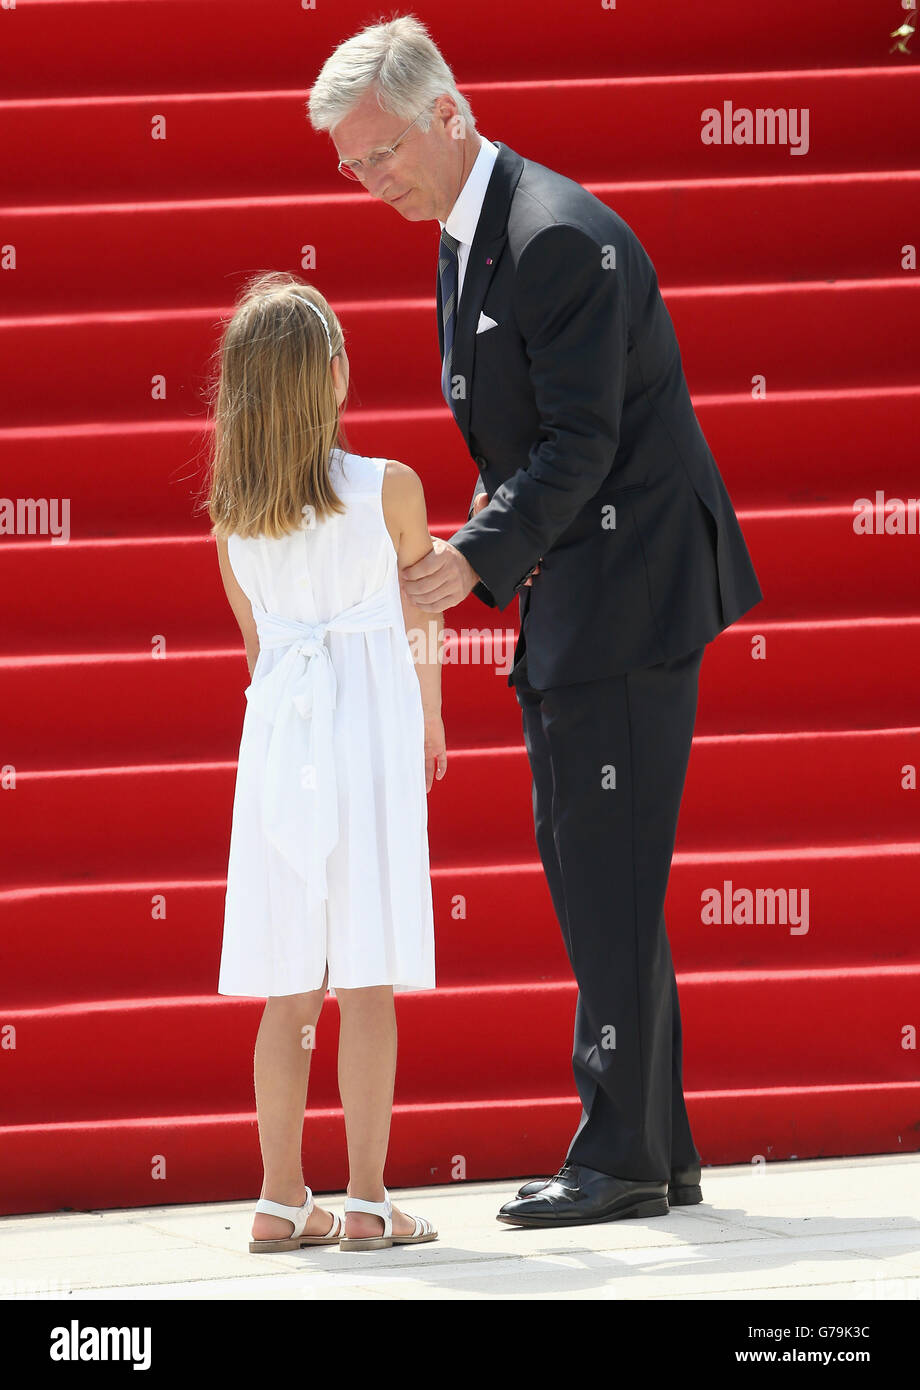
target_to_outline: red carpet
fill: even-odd
[[[25,535],[0,537],[0,767],[17,773],[2,793],[0,1212],[11,1213],[256,1197],[262,1177],[252,1091],[252,1046],[262,1004],[216,996],[230,811],[248,671],[195,495],[207,446],[203,393],[218,322],[253,269],[296,268],[303,243],[322,248],[318,283],[342,316],[353,374],[346,429],[355,450],[405,459],[423,475],[433,532],[447,536],[463,522],[476,473],[440,396],[434,297],[436,227],[407,224],[337,176],[332,145],[305,122],[307,86],[336,42],[380,16],[349,0],[332,7],[198,0],[43,0],[1,15],[2,246],[16,246],[16,268],[2,271],[0,494],[71,499],[69,543]],[[614,8],[530,6],[498,33],[496,6],[475,0],[461,8],[415,4],[471,101],[481,132],[584,183],[629,221],[654,259],[699,415],[741,519],[766,600],[708,648],[666,916],[681,988],[688,1105],[704,1164],[920,1149],[920,1067],[907,1030],[918,1025],[917,796],[909,773],[920,761],[920,535],[855,533],[854,500],[917,497],[919,280],[900,260],[920,221],[920,169],[908,134],[920,95],[917,58],[889,53],[889,17],[857,0],[828,11],[781,0],[760,11],[713,0],[675,17],[628,0]],[[439,990],[399,1000],[400,1058],[387,1180],[390,1186],[545,1173],[561,1160],[579,1113],[569,1066],[575,992],[533,841],[530,782],[516,701],[501,672],[462,636],[443,675],[450,769],[429,799]],[[305,1178],[318,1191],[345,1187],[344,1133],[335,1082],[337,1009],[330,1001],[320,1023],[305,1136]],[[699,113],[728,99],[736,107],[809,108],[810,149],[702,145]],[[497,660],[510,661],[518,619],[469,600],[446,615],[449,628],[498,629]],[[761,892],[760,920],[712,920],[700,903]],[[367,238],[378,252],[364,273],[353,249]],[[167,141],[149,139],[153,116],[167,117]],[[166,379],[166,399],[151,399],[151,377]]]

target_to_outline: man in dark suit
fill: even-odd
[[[522,625],[508,682],[516,691],[533,779],[533,809],[538,847],[578,989],[572,1064],[583,1115],[557,1175],[527,1184],[498,1217],[518,1225],[552,1226],[665,1214],[670,1204],[700,1202],[700,1157],[691,1134],[682,1088],[680,1011],[663,909],[696,710],[699,669],[705,645],[763,597],[731,502],[691,404],[676,338],[650,259],[628,224],[582,186],[469,128],[453,88],[435,100],[427,129],[401,134],[405,120],[379,108],[374,91],[333,129],[336,147],[352,165],[389,142],[394,152],[371,156],[359,174],[368,189],[411,219],[438,217],[442,230],[436,288],[443,392],[480,474],[468,522],[400,576],[417,605],[439,612],[473,593],[502,611],[518,594]]]

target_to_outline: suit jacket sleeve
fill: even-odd
[[[471,592],[489,606],[496,606],[495,599],[486,586],[481,581],[477,581]],[[473,518],[473,507],[476,497],[487,492],[481,478],[477,478],[468,514],[468,520]]]
[[[620,271],[605,266],[604,249],[587,232],[558,222],[536,232],[519,256],[513,291],[514,315],[525,342],[540,425],[540,438],[529,450],[529,461],[496,489],[488,506],[449,538],[491,592],[499,609],[505,608],[530,572],[598,490],[610,471],[618,445],[625,381],[628,330],[627,299]]]

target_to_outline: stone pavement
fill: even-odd
[[[920,1300],[920,1154],[703,1168],[703,1204],[673,1209],[668,1216],[546,1231],[507,1227],[494,1219],[499,1206],[513,1194],[522,1179],[390,1191],[397,1206],[433,1219],[441,1239],[423,1246],[350,1253],[329,1246],[273,1255],[251,1255],[247,1249],[254,1200],[0,1218],[0,1299],[398,1299],[861,1300]],[[316,1194],[321,1205],[342,1212],[342,1194]]]

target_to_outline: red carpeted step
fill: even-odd
[[[18,1064],[6,1087],[5,1123],[38,1124],[50,1115],[75,1122],[175,1113],[217,1114],[246,1108],[252,1094],[251,1056],[263,1001],[215,1001],[210,995],[199,998],[112,1000],[95,1004],[6,1011],[5,1026],[16,1029]],[[915,1052],[903,1046],[905,1024],[920,986],[920,963],[853,968],[728,972],[684,975],[679,981],[684,1032],[684,1079],[689,1091],[799,1085],[806,1056],[808,1084],[920,1082]],[[399,998],[400,1067],[396,1083],[396,1102],[467,1102],[482,1096],[482,1076],[488,1076],[490,1094],[520,1100],[531,1094],[563,1095],[571,1083],[569,1051],[577,988],[568,981],[425,991]],[[329,1000],[317,1028],[310,1075],[310,1107],[325,1108],[337,1105],[338,1010]],[[70,1067],[48,1068],[50,1058],[76,1057],[91,1086],[76,1087]],[[844,1044],[858,1038],[858,1049]]]
[[[783,391],[808,385],[818,389],[916,384],[920,338],[913,332],[920,305],[920,279],[892,279],[832,284],[743,285],[671,291],[667,302],[692,392]],[[0,374],[17,383],[16,402],[8,409],[8,426],[32,421],[155,420],[178,414],[205,415],[211,374],[210,355],[216,350],[221,310],[194,309],[0,320]],[[439,397],[439,370],[434,301],[419,299],[382,303],[361,301],[339,306],[350,361],[352,401],[365,408],[435,406]],[[860,353],[852,351],[851,332],[854,321],[860,321]],[[55,381],[55,392],[48,394],[47,379]],[[739,343],[738,322],[747,326]]]
[[[298,265],[305,244],[320,251],[316,281],[342,314],[352,366],[351,448],[412,462],[425,480],[432,533],[449,536],[464,519],[476,471],[438,393],[431,226],[408,224],[336,175],[333,145],[306,122],[307,86],[336,42],[370,21],[357,4],[313,11],[275,0],[214,6],[202,0],[45,0],[2,16],[0,134],[7,152],[3,245],[17,248],[0,327],[0,369],[9,397],[0,444],[4,495],[71,499],[73,528],[65,546],[18,534],[0,546],[0,619],[4,624],[0,765],[18,779],[0,793],[3,842],[4,1021],[17,1022],[15,1092],[0,1143],[4,1211],[255,1197],[260,1177],[250,1058],[262,1001],[216,997],[231,800],[248,673],[193,491],[210,436],[204,408],[210,355],[238,284],[255,268]],[[786,1],[749,16],[718,0],[652,30],[641,6],[531,9],[513,44],[481,42],[496,13],[475,0],[461,11],[423,11],[488,135],[587,184],[635,228],[656,265],[704,428],[737,507],[767,599],[709,648],[666,914],[681,985],[688,1106],[705,1163],[917,1149],[918,1063],[903,1043],[920,975],[914,938],[916,817],[906,772],[918,764],[916,535],[855,535],[853,500],[913,496],[917,403],[916,281],[899,261],[920,188],[912,147],[889,132],[909,129],[918,72],[871,7],[845,0],[831,23]],[[389,1185],[551,1172],[564,1154],[580,1111],[568,1067],[575,988],[534,844],[530,781],[515,698],[490,666],[445,667],[450,771],[429,797],[439,989],[399,1000],[401,1061],[387,1175]],[[330,1001],[321,1026],[305,1141],[311,1186],[341,1190],[347,1177],[335,1081],[336,1007]],[[807,158],[781,145],[704,147],[700,111],[728,99],[737,107],[806,109],[811,119]],[[517,630],[517,603],[500,612],[469,599],[447,615],[465,652],[471,629]],[[357,278],[351,243],[360,232],[389,271]],[[756,920],[711,918],[747,890]],[[167,1182],[151,1181],[150,1153],[168,1156]],[[166,116],[168,140],[149,139],[155,114]],[[158,634],[172,660],[151,662]]]
[[[103,652],[150,654],[155,647],[168,653],[216,646],[239,647],[240,635],[220,582],[215,541],[205,538],[157,538],[128,541],[6,542],[0,550],[0,616],[8,652],[19,655]],[[836,617],[910,616],[916,611],[916,534],[856,534],[853,505],[818,508],[778,508],[769,512],[739,513],[744,533],[765,596],[746,618],[759,630],[769,623]],[[448,611],[451,628],[513,627],[519,613],[516,598],[503,609],[491,608],[472,595]],[[453,526],[431,528],[446,538],[466,519],[460,516]],[[883,525],[880,511],[873,525]]]
[[[317,269],[298,272],[319,287],[343,319],[363,299],[392,315],[402,300],[430,299],[431,339],[438,354],[433,289],[438,238],[430,223],[407,223],[377,200],[351,192],[342,179],[344,193],[211,198],[184,202],[91,202],[69,207],[9,208],[4,215],[4,236],[20,248],[16,276],[6,285],[5,311],[26,321],[6,325],[6,331],[50,332],[63,313],[82,314],[102,315],[114,316],[113,333],[127,310],[147,324],[151,312],[167,317],[195,305],[207,327],[218,322],[251,274],[268,266],[298,271],[304,246],[314,247]],[[769,285],[777,292],[787,283],[820,285],[857,278],[911,284],[901,265],[904,222],[920,212],[920,180],[916,173],[895,170],[805,176],[788,170],[770,177],[722,175],[710,164],[705,178],[674,177],[655,182],[626,182],[619,168],[585,185],[634,229],[653,261],[667,302],[687,287]],[[352,247],[366,240],[376,247],[374,260],[356,264]],[[382,301],[374,266],[387,264],[386,298]],[[103,280],[93,270],[103,254],[109,275]]]
[[[255,1113],[247,1109],[238,1114],[168,1115],[78,1124],[55,1123],[0,1127],[0,1157],[4,1172],[15,1175],[6,1188],[4,1210],[11,1214],[237,1200],[255,1203],[262,1181]],[[766,1163],[785,1159],[914,1151],[920,1083],[814,1085],[686,1093],[695,1140],[706,1165],[751,1163],[751,1182],[764,1175]],[[386,1178],[391,1189],[472,1180],[509,1178],[509,1199],[522,1179],[551,1174],[558,1168],[579,1120],[580,1103],[566,1094],[556,1097],[497,1098],[463,1102],[394,1106]],[[310,1108],[304,1128],[304,1172],[317,1194],[343,1192],[348,1178],[342,1111]],[[151,1154],[168,1155],[168,1162],[151,1172]],[[220,1155],[219,1193],[215,1188],[215,1153]],[[749,1198],[746,1182],[739,1190],[739,1205]]]
[[[21,5],[4,27],[0,76],[6,94],[31,96],[177,91],[243,90],[252,86],[307,89],[336,45],[366,26],[393,15],[374,16],[362,0],[339,0],[335,6],[290,4],[287,0],[261,0],[257,9],[244,0],[181,0],[45,0],[41,4]],[[793,0],[774,0],[768,10],[745,12],[743,22],[731,0],[712,0],[683,14],[679,23],[651,20],[646,9],[623,2],[562,8],[545,0],[528,7],[526,22],[515,23],[505,39],[493,0],[469,0],[461,9],[423,4],[416,9],[461,84],[470,77],[502,81],[521,77],[551,81],[567,75],[666,74],[798,67],[832,67],[889,61],[891,23],[863,0],[840,0],[829,24],[826,12],[805,10]]]
[[[4,1209],[8,1214],[238,1200],[255,1203],[262,1181],[255,1113],[247,1109],[238,1114],[168,1115],[80,1124],[56,1123],[0,1127],[0,1160],[6,1173],[15,1175],[6,1188]],[[751,1182],[764,1175],[766,1163],[783,1159],[914,1151],[920,1083],[846,1084],[817,1085],[686,1093],[689,1116],[704,1165],[751,1163]],[[566,1094],[556,1097],[497,1098],[463,1102],[394,1106],[386,1177],[390,1188],[508,1177],[510,1199],[521,1179],[551,1174],[558,1168],[579,1120],[580,1103]],[[342,1111],[310,1108],[304,1128],[304,1172],[316,1193],[343,1192],[348,1178]],[[151,1172],[151,1154],[168,1155],[168,1162]],[[219,1195],[215,1189],[215,1153],[220,1155]],[[739,1191],[739,1205],[749,1198],[746,1183]]]
[[[671,870],[665,920],[678,972],[795,969],[903,963],[917,960],[915,891],[917,842],[888,845],[854,844],[813,848],[796,846],[770,851],[678,851]],[[3,1007],[30,1008],[100,1000],[216,993],[226,881],[159,880],[57,885],[0,892],[4,932]],[[432,872],[438,987],[570,979],[570,967],[534,843],[527,860],[437,867]],[[736,911],[735,890],[757,891],[786,889],[770,922],[768,899],[750,923]],[[732,920],[713,921],[713,894],[732,905]]]
[[[614,77],[461,83],[480,133],[587,185],[599,179],[640,180],[775,176],[813,182],[816,174],[875,167],[882,149],[891,169],[910,170],[915,157],[909,140],[891,141],[892,130],[908,130],[917,110],[920,73],[916,68],[879,67],[797,72],[669,75],[639,79]],[[185,196],[197,200],[243,192],[300,194],[304,187],[340,195],[347,187],[337,169],[338,154],[333,140],[309,126],[303,91],[259,91],[75,98],[0,102],[0,137],[5,153],[4,202],[11,206],[139,202],[145,207]],[[757,145],[705,143],[701,135],[713,109],[723,116],[726,100],[732,111],[780,111],[774,139]],[[572,132],[593,128],[629,132],[629,140],[572,140]],[[773,252],[792,251],[789,233],[772,241]],[[788,112],[808,111],[808,123],[783,124]],[[105,158],[87,168],[86,149],[102,151]],[[399,215],[390,217],[399,228],[407,225]],[[850,221],[861,208],[851,202]],[[153,122],[163,122],[154,139]]]
[[[0,683],[4,692],[3,759],[22,771],[180,760],[233,761],[237,755],[246,705],[244,690],[250,679],[241,640],[236,649],[173,653],[151,669],[151,655],[109,653],[0,659]],[[780,733],[806,728],[838,729],[894,727],[914,719],[920,678],[920,617],[876,618],[764,625],[736,623],[708,646],[701,673],[696,734],[749,733],[768,726]],[[442,673],[443,712],[449,750],[520,741],[520,708],[506,681],[519,625],[510,613],[498,621],[485,613],[482,628],[458,631],[447,622]],[[765,636],[765,659],[751,656],[754,633]]]
[[[749,393],[730,396],[695,395],[694,407],[735,505],[742,509],[848,501],[878,487],[888,496],[908,497],[917,492],[916,439],[920,408],[920,387],[908,386],[867,390],[773,392],[756,401]],[[211,445],[210,424],[173,417],[163,421],[31,426],[0,430],[0,471],[7,496],[70,499],[69,534],[74,539],[145,535],[202,535],[211,528],[204,512],[196,509]],[[348,410],[343,418],[351,448],[364,455],[398,459],[412,466],[423,478],[429,519],[436,527],[464,521],[478,471],[444,403],[427,410]],[[132,489],[125,490],[126,458],[130,458]],[[879,455],[879,438],[885,438],[884,454]]]
[[[678,839],[681,850],[787,847],[800,844],[827,845],[865,840],[876,844],[916,838],[916,810],[904,769],[917,764],[920,732],[916,727],[842,732],[703,737],[693,740]],[[221,876],[226,869],[235,764],[179,764],[18,774],[15,791],[6,791],[0,801],[0,828],[7,851],[0,887],[25,887],[64,881],[96,883],[127,878],[148,878],[154,865],[163,877]],[[513,861],[533,855],[530,771],[523,746],[453,751],[445,778],[433,788],[428,810],[432,865],[480,863],[494,857],[497,835],[504,855]]]

